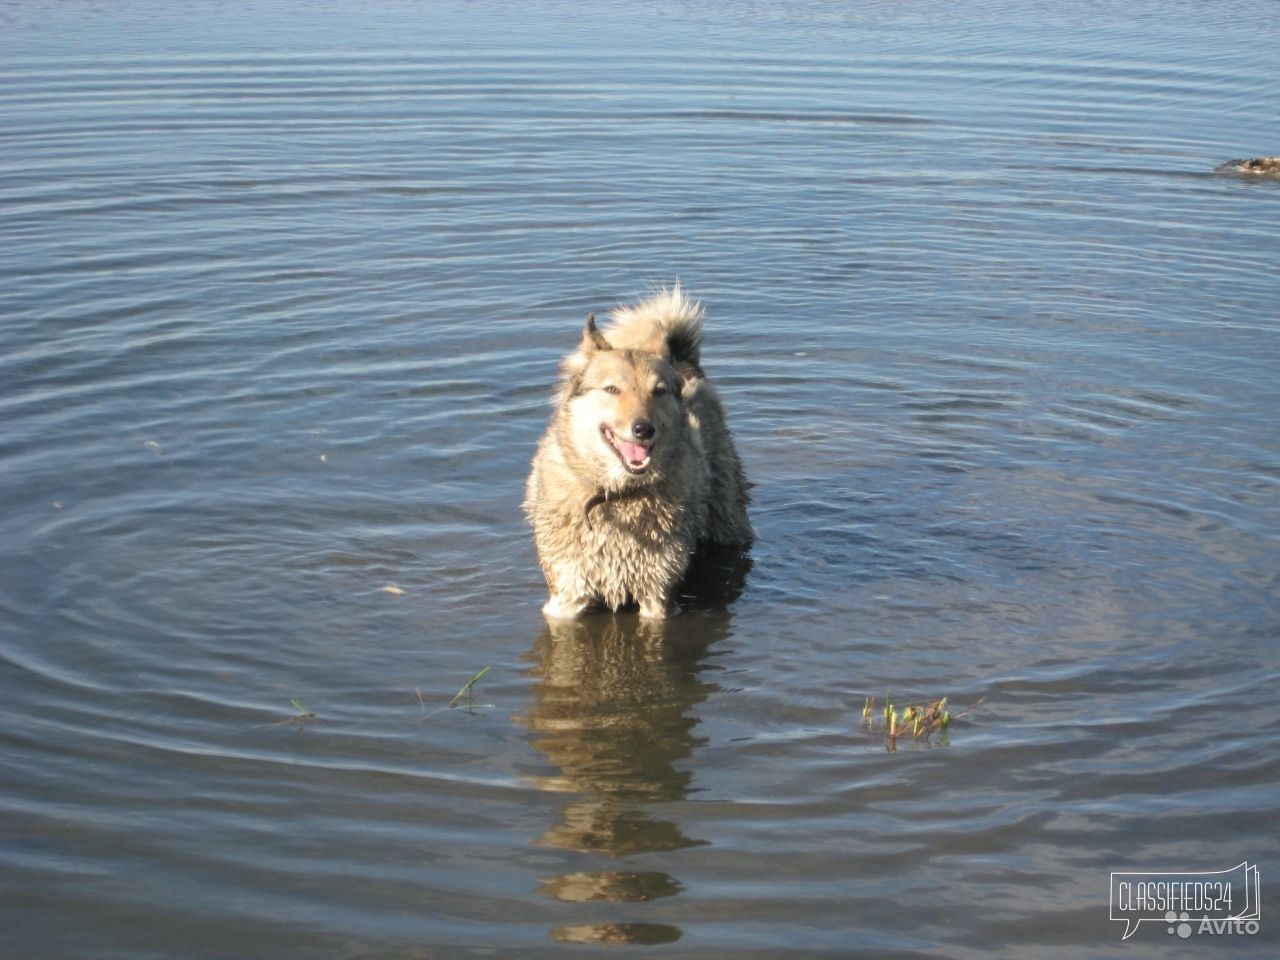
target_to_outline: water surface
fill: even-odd
[[[1274,952],[1274,922],[1252,937],[1181,940],[1148,923],[1123,945],[1106,903],[1111,870],[1209,870],[1279,863],[1280,727],[1270,706],[1280,675],[1280,434],[1276,410],[1279,184],[1213,175],[1223,159],[1279,151],[1280,15],[1268,4],[555,4],[169,4],[11,4],[0,42],[0,717],[0,892],[7,953],[28,958],[610,956],[744,957],[1131,956]],[[754,489],[752,567],[737,601],[646,630],[625,614],[551,628],[519,498],[556,369],[585,317],[677,277],[709,306],[706,367],[721,386]],[[865,696],[947,697],[962,710],[947,744],[887,744],[861,724]],[[468,709],[446,704],[484,666]]]

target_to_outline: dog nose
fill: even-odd
[[[636,440],[643,441],[649,440],[655,435],[656,429],[652,423],[643,419],[635,420],[630,428],[633,436]]]

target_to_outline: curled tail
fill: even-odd
[[[638,349],[661,356],[682,374],[702,377],[700,366],[700,352],[704,310],[702,302],[686,297],[678,282],[672,288],[663,288],[638,304],[616,307],[609,315],[609,325],[604,333],[610,343],[620,349]]]

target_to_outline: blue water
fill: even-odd
[[[1264,3],[524,3],[124,3],[7,4],[0,44],[0,954],[28,958],[615,956],[727,957],[1272,956],[1278,929],[1264,909],[1258,934],[1180,939],[1152,921],[1123,943],[1107,901],[1110,871],[1219,870],[1256,862],[1266,888],[1280,858],[1280,726],[1270,705],[1280,677],[1279,181],[1215,175],[1222,160],[1280,152],[1280,8]],[[692,610],[654,632],[621,614],[552,629],[538,612],[545,592],[518,502],[560,359],[586,317],[676,278],[708,307],[706,367],[724,397],[753,489],[757,542],[741,596],[726,609]],[[946,741],[888,743],[859,713],[888,689],[901,704],[947,696],[958,714]]]

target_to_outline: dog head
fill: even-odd
[[[598,479],[610,486],[619,487],[658,478],[685,442],[686,427],[678,377],[671,364],[660,356],[636,349],[615,349],[596,326],[594,315],[588,317],[579,350],[566,359],[559,401],[562,414],[561,443],[571,449],[580,463],[589,464]]]

